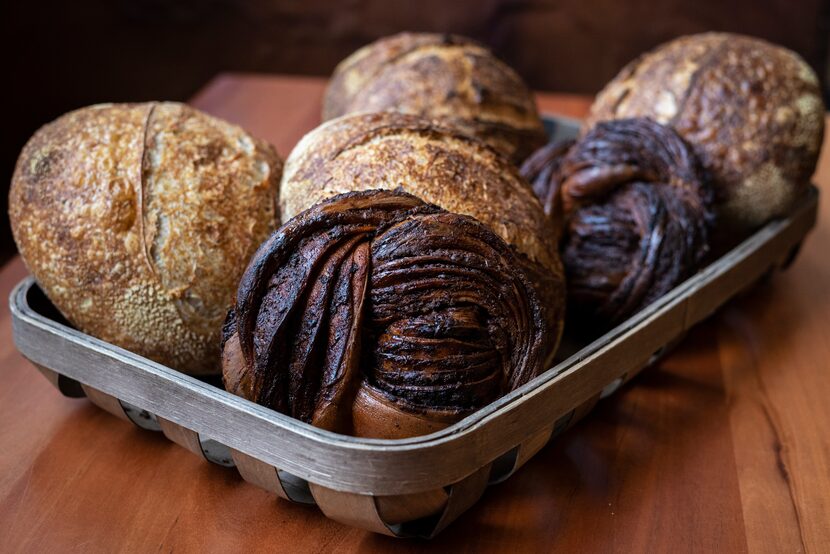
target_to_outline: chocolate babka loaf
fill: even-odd
[[[672,129],[645,118],[600,122],[576,142],[550,144],[537,152],[522,166],[522,172],[533,184],[548,213],[564,219],[561,252],[568,282],[569,320],[601,331],[619,322],[659,298],[694,272],[709,250],[709,236],[713,221],[711,184],[706,180],[690,147]]]
[[[424,434],[438,430],[520,386],[545,369],[558,330],[524,266],[528,263],[489,228],[470,217],[451,213],[403,192],[374,190],[339,195],[323,201],[289,221],[260,248],[243,277],[236,304],[225,327],[224,377],[227,390],[324,429],[361,436],[394,438]]]

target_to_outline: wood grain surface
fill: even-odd
[[[140,430],[92,406],[88,401],[64,398],[13,348],[9,311],[0,314],[0,551],[171,552],[176,551],[406,551],[496,551],[508,548],[522,551],[825,552],[830,550],[830,255],[830,148],[825,148],[816,181],[823,190],[818,225],[793,267],[737,299],[692,332],[675,353],[603,402],[581,424],[554,441],[505,483],[489,488],[480,502],[433,541],[402,541],[352,529],[328,520],[316,509],[291,504],[244,482],[234,471],[205,463],[160,435]],[[196,106],[237,123],[275,144],[283,157],[303,134],[317,124],[323,80],[226,74],[216,79],[192,101]],[[542,111],[579,117],[586,111],[587,98],[546,94],[538,96]],[[17,258],[0,270],[0,293],[5,299],[26,270]]]

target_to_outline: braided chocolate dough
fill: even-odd
[[[545,285],[529,278],[534,262],[520,254],[487,227],[470,217],[451,213],[399,190],[373,190],[342,194],[320,202],[286,223],[261,246],[242,278],[235,306],[229,315],[223,334],[223,362],[225,385],[229,391],[316,426],[341,433],[380,438],[399,438],[429,433],[446,426],[521,385],[544,370],[557,339],[558,325],[536,291]],[[537,270],[534,279],[545,273]]]
[[[672,289],[696,270],[709,250],[709,235],[713,220],[712,189],[691,149],[675,131],[646,118],[632,118],[599,123],[574,143],[549,145],[536,152],[522,167],[522,174],[531,182],[548,215],[564,213],[564,231],[560,248],[567,276],[570,320],[589,324],[603,330],[635,313]]]

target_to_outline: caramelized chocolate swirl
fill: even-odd
[[[521,385],[544,370],[557,332],[524,268],[530,263],[485,226],[472,218],[447,212],[401,191],[366,191],[339,195],[318,204],[286,223],[260,247],[241,280],[236,303],[224,329],[224,377],[227,390],[322,428],[355,435],[394,438],[417,435],[438,430]]]
[[[568,284],[570,313],[578,320],[605,327],[618,323],[666,293],[694,272],[708,251],[709,232],[713,221],[712,208],[713,191],[690,147],[671,129],[646,118],[634,118],[599,123],[573,145],[549,145],[535,153],[522,168],[523,175],[531,181],[548,214],[561,210],[565,213],[565,228],[561,248]]]

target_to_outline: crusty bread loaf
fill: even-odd
[[[708,33],[678,38],[631,62],[601,91],[592,107],[586,128],[601,120],[646,117],[671,126],[692,145],[701,161],[714,179],[719,225],[736,230],[747,231],[787,212],[796,198],[805,190],[816,165],[823,136],[824,111],[818,79],[812,70],[797,54],[759,39],[724,33]]]
[[[460,36],[423,33],[403,33],[381,39],[359,50],[339,64],[334,73],[324,98],[323,119],[327,120],[350,113],[395,110],[441,120],[447,125],[480,138],[518,163],[544,143],[546,138],[531,92],[516,73],[480,44]]]
[[[272,147],[247,135],[242,129],[177,103],[101,104],[72,112],[41,128],[24,147],[17,164],[10,193],[10,215],[15,239],[26,264],[55,306],[80,330],[188,373],[211,373],[220,370],[219,343],[222,323],[248,259],[278,223],[276,200],[282,163]]]
[[[530,186],[507,159],[483,143],[462,133],[443,128],[435,122],[396,112],[380,112],[345,116],[325,123],[308,134],[299,142],[287,159],[280,192],[280,204],[284,221],[324,199],[346,192],[376,189],[401,189],[449,211],[473,217],[493,229],[501,238],[561,278],[562,270],[555,248],[553,225],[546,217]]]

